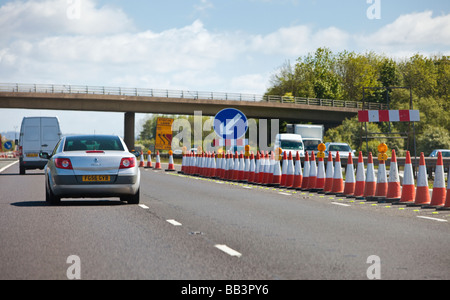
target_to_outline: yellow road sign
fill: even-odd
[[[155,149],[160,150],[171,150],[172,139],[173,135],[172,130],[172,126],[174,119],[168,118],[158,118],[157,121],[157,126],[155,144]]]

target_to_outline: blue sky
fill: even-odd
[[[286,60],[293,62],[298,58],[325,46],[336,52],[344,50],[360,52],[372,51],[399,59],[418,53],[429,55],[438,53],[450,55],[450,0],[394,0],[177,0],[155,1],[133,0],[34,0],[8,1],[0,0],[0,83],[44,83],[193,90],[263,94],[269,85],[270,78]],[[14,110],[0,110],[0,132],[11,131],[19,125],[23,116],[38,115],[59,115],[65,133],[92,133],[94,127],[97,133],[123,133],[123,114]],[[368,11],[378,13],[379,19],[369,18]],[[73,118],[84,118],[83,125],[73,123]],[[146,115],[138,115],[137,132],[141,121]],[[370,10],[377,4],[380,10]]]

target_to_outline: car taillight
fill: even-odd
[[[135,167],[136,163],[136,161],[135,157],[131,157],[127,158],[122,158],[121,162],[120,163],[120,169],[125,169]]]
[[[54,162],[56,167],[62,169],[67,169],[69,170],[73,169],[72,166],[70,159],[66,158],[56,158]]]

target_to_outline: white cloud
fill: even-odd
[[[449,53],[448,48],[450,45],[450,15],[445,15],[433,17],[432,11],[425,11],[425,12],[403,15],[398,18],[392,23],[385,26],[376,32],[367,36],[359,36],[355,37],[356,41],[359,46],[397,56],[402,55],[408,55],[419,52],[423,53],[428,52],[438,52],[443,50]]]

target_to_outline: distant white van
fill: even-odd
[[[20,174],[24,175],[27,169],[43,169],[48,161],[39,157],[39,153],[42,152],[52,153],[61,136],[61,132],[58,117],[25,117],[22,121],[19,142],[20,166]]]
[[[297,153],[297,151],[302,158],[305,154],[304,145],[302,138],[302,136],[297,134],[277,134],[276,137],[274,147],[274,151],[278,148],[282,148],[282,155],[283,155],[285,151],[288,158],[289,154],[290,153],[291,153],[293,158],[295,158]]]

